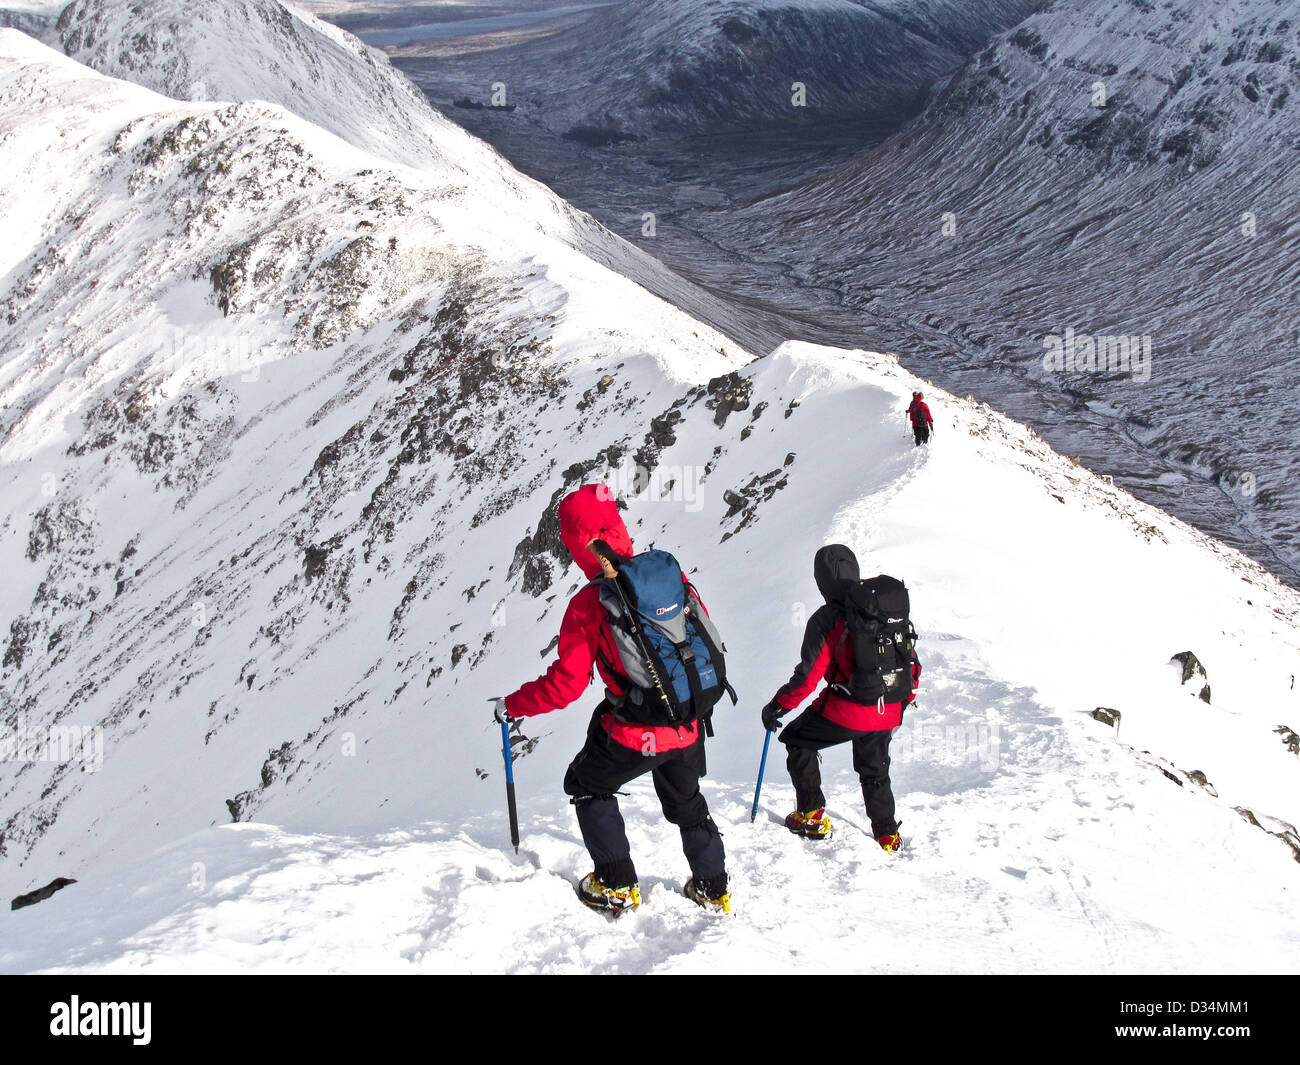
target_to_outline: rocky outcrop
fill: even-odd
[[[1197,656],[1192,651],[1184,651],[1173,656],[1170,661],[1179,663],[1181,670],[1181,684],[1186,685],[1191,681],[1194,687],[1199,686],[1198,697],[1208,705],[1211,701],[1211,691],[1207,671]]]
[[[1296,862],[1300,864],[1300,835],[1295,826],[1283,821],[1260,814],[1243,807],[1235,807],[1236,811],[1249,823],[1280,840],[1289,847]]]
[[[1300,756],[1300,735],[1296,731],[1285,725],[1280,725],[1274,730],[1280,737],[1290,753]]]
[[[11,910],[16,910],[36,904],[49,898],[56,892],[69,885],[77,882],[74,878],[58,877],[43,887],[28,893],[17,896],[11,901]]]
[[[753,388],[752,380],[736,372],[714,378],[708,382],[706,406],[714,410],[714,423],[720,427],[724,425],[730,413],[747,410],[750,405]]]

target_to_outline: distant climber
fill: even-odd
[[[927,443],[933,430],[933,418],[920,390],[912,393],[912,401],[907,411],[912,427],[916,446]]]
[[[902,848],[889,773],[891,731],[900,725],[905,705],[912,703],[922,668],[916,656],[908,593],[901,582],[885,576],[860,581],[858,561],[849,547],[833,543],[816,551],[813,576],[825,602],[808,618],[799,663],[791,677],[761,712],[765,729],[775,732],[783,715],[798,707],[824,677],[827,684],[809,708],[785,728],[778,738],[787,748],[787,765],[796,791],[796,809],[784,821],[790,832],[814,840],[829,838],[832,831],[821,786],[818,751],[846,742],[852,743],[853,766],[858,774],[873,836],[887,853]]]
[[[497,702],[497,719],[543,714],[570,705],[586,691],[594,666],[605,685],[605,695],[592,714],[585,743],[568,768],[563,787],[570,798],[595,869],[578,883],[578,895],[586,905],[614,916],[641,904],[638,879],[615,792],[649,771],[666,820],[677,825],[691,874],[684,893],[705,909],[730,912],[724,845],[698,784],[706,769],[704,741],[712,705],[727,685],[720,641],[698,596],[671,555],[657,550],[634,556],[631,539],[609,488],[586,484],[564,498],[558,508],[562,543],[590,580],[570,600],[560,628],[557,657],[545,674]]]

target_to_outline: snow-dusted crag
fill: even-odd
[[[1294,684],[1300,598],[1254,564],[1074,465],[1025,429],[970,401],[931,391],[942,424],[931,450],[913,450],[900,413],[917,381],[892,356],[791,344],[760,360],[581,251],[562,228],[500,205],[492,178],[394,162],[270,102],[181,101],[97,72],[13,30],[0,31],[0,138],[17,179],[0,189],[7,242],[0,256],[0,627],[0,816],[0,888],[11,897],[64,875],[78,881],[37,906],[0,916],[0,969],[695,970],[875,967],[882,958],[914,969],[1288,970],[1300,950],[1293,896],[1297,761],[1278,729],[1300,719]],[[649,905],[616,936],[574,903],[569,882],[587,861],[558,782],[587,725],[586,705],[525,724],[516,738],[524,850],[505,854],[499,748],[485,702],[543,669],[576,575],[559,545],[553,505],[569,487],[603,478],[622,495],[635,541],[677,551],[722,627],[742,705],[719,712],[707,786],[731,854],[738,913],[715,926],[670,886],[680,864],[675,828],[657,823],[645,781],[626,803]],[[914,858],[895,865],[855,827],[855,779],[827,760],[841,846],[811,855],[779,828],[789,789],[772,773],[759,823],[747,823],[762,704],[793,665],[815,547],[831,539],[852,544],[868,567],[905,576],[924,635],[925,694],[897,738],[895,777]],[[1184,686],[1169,656],[1191,648],[1210,672],[1212,704]],[[817,892],[816,933],[789,898]],[[1100,705],[1121,711],[1119,735],[1090,715]],[[883,899],[896,917],[883,932],[872,921]],[[854,947],[871,931],[881,949],[868,959]],[[1203,906],[1232,892],[1239,909]]]
[[[226,4],[157,0],[143,6],[123,0],[78,0],[60,12],[53,35],[56,44],[78,61],[108,76],[128,80],[175,99],[274,103],[387,161],[419,169],[532,229],[541,229],[677,305],[713,322],[727,323],[729,335],[745,337],[748,330],[728,305],[706,290],[690,284],[514,168],[494,150],[439,114],[412,84],[390,66],[386,57],[343,31],[278,0],[238,0]]]
[[[145,7],[107,0],[77,0],[64,9],[56,22],[60,45],[70,57],[107,75],[122,78],[181,100],[271,101],[386,159],[421,169],[439,169],[462,178],[495,169],[498,180],[510,176],[510,167],[492,164],[493,151],[432,113],[409,82],[394,73],[383,56],[345,32],[273,0],[238,0],[232,4],[188,3],[183,0],[154,0]]]
[[[724,0],[625,0],[602,8],[571,30],[515,47],[443,61],[438,64],[479,73],[485,103],[492,83],[501,79],[521,117],[586,143],[610,143],[668,132],[710,132],[789,124],[796,116],[811,122],[837,119],[895,124],[918,111],[933,80],[950,72],[989,37],[1043,5],[1043,0],[926,0]],[[805,87],[796,111],[793,102],[796,81]]]
[[[974,56],[909,127],[840,169],[721,221],[735,244],[792,263],[797,280],[841,292],[849,307],[911,335],[938,375],[958,380],[1035,421],[1058,447],[1084,453],[1156,502],[1243,547],[1294,583],[1300,570],[1297,348],[1300,186],[1293,178],[1300,163],[1300,22],[1294,9],[1266,0],[1140,3],[1054,3]],[[1044,370],[1045,341],[1069,331],[1090,336],[1147,338],[1149,381],[1128,368],[1073,372]]]

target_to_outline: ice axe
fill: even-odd
[[[757,818],[761,788],[771,739],[773,732],[765,730],[765,738],[751,814],[751,823]]]
[[[505,766],[507,798],[511,840],[516,854],[518,853],[520,840],[518,824],[516,799],[509,731],[509,721],[503,717],[500,722],[502,737],[503,757]],[[497,699],[492,699],[488,701],[495,703]]]

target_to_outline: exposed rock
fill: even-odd
[[[32,623],[26,617],[19,617],[12,621],[10,627],[10,638],[0,665],[6,669],[11,667],[16,669],[21,667],[26,656],[34,630]]]
[[[1207,675],[1204,667],[1196,655],[1190,651],[1184,651],[1173,656],[1170,660],[1179,662],[1182,667],[1182,674],[1181,680],[1184,685],[1196,675],[1204,679]]]
[[[731,413],[748,409],[751,401],[753,385],[751,380],[743,376],[738,372],[734,371],[725,375],[711,379],[708,383],[706,391],[707,395],[706,406],[714,411],[714,421],[717,426],[722,427]]]
[[[640,493],[648,487],[650,474],[657,468],[661,451],[676,442],[675,425],[683,420],[681,412],[670,407],[659,416],[651,419],[651,428],[645,435],[643,445],[633,454],[633,461],[637,467],[637,473],[634,491]]]
[[[1091,716],[1096,720],[1104,724],[1118,728],[1123,714],[1118,710],[1102,707],[1098,707],[1091,712]]]
[[[656,418],[652,418],[650,430],[647,434],[646,443],[652,443],[660,449],[670,446],[677,441],[673,428],[674,424],[682,419],[679,411],[669,411],[663,416]]]
[[[250,791],[245,791],[240,793],[234,798],[226,800],[226,805],[231,817],[232,822],[239,822],[242,814],[254,797],[254,792]]]
[[[550,587],[554,578],[553,562],[563,567],[569,559],[560,537],[558,505],[568,487],[568,470],[566,470],[566,483],[553,493],[533,532],[524,536],[516,546],[506,578],[512,578],[522,571],[520,587],[526,594],[536,597]]]
[[[1279,839],[1289,847],[1296,862],[1300,864],[1300,834],[1293,825],[1275,818],[1267,817],[1268,821],[1275,823],[1278,827],[1274,829],[1261,822],[1260,817],[1249,809],[1242,807],[1235,807],[1236,811],[1250,824]]]
[[[520,589],[533,597],[539,596],[550,587],[554,579],[554,565],[558,563],[561,573],[571,561],[560,537],[558,506],[563,497],[583,483],[589,474],[598,469],[616,467],[625,453],[624,448],[616,444],[608,446],[591,459],[575,463],[562,472],[562,484],[553,492],[532,533],[526,535],[517,543],[507,575],[508,580],[521,573]]]
[[[1181,682],[1184,686],[1190,681],[1202,684],[1197,696],[1208,705],[1211,701],[1211,692],[1207,672],[1197,656],[1192,651],[1184,651],[1173,656],[1171,660],[1179,663],[1182,669]]]
[[[90,535],[90,510],[79,501],[65,500],[40,507],[34,514],[28,536],[26,554],[27,560],[36,561],[45,556],[62,554],[74,546],[79,546],[88,540]]]
[[[279,748],[271,750],[261,769],[261,780],[263,787],[269,787],[280,775],[280,771],[288,768],[292,761],[294,753],[294,745],[286,740]]]
[[[307,546],[304,552],[304,572],[305,578],[309,582],[323,572],[329,553],[329,545],[313,545]]]
[[[1300,736],[1292,729],[1285,725],[1281,725],[1273,731],[1281,736],[1283,742],[1290,753],[1300,756]]]
[[[77,882],[74,878],[58,877],[43,887],[28,893],[17,896],[11,901],[11,911],[26,907],[47,899],[66,886]]]
[[[1185,780],[1197,785],[1214,797],[1218,797],[1217,791],[1208,779],[1203,771],[1199,770],[1186,771],[1144,749],[1141,753],[1144,761],[1158,769],[1165,777],[1181,787],[1185,786]],[[1098,711],[1119,715],[1117,711],[1110,711],[1105,708],[1098,708]],[[1097,711],[1092,716],[1097,717]]]
[[[750,481],[737,492],[729,490],[724,491],[723,498],[729,508],[723,522],[739,514],[743,515],[734,529],[723,534],[722,541],[724,542],[750,524],[756,516],[758,508],[762,503],[767,501],[788,484],[788,477],[781,467],[760,475],[753,476]]]
[[[509,722],[509,743],[512,762],[522,758],[533,752],[539,741],[540,737],[529,737],[522,732],[524,718],[511,718]]]

